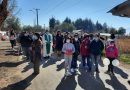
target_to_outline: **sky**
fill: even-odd
[[[125,1],[126,0],[17,0],[17,5],[20,11],[17,16],[19,17],[22,23],[22,25],[34,25],[36,22],[36,11],[33,9],[36,8],[40,9],[39,12],[39,25],[45,26],[43,25],[45,24],[46,28],[49,24],[49,18],[54,17],[59,20],[62,21],[67,17],[72,18],[70,19],[75,20],[78,18],[84,18],[82,19],[88,18],[92,19],[92,20],[95,24],[97,20],[101,23],[103,24],[105,22],[110,26],[114,27],[118,29],[119,27],[123,27],[127,29],[127,33],[130,33],[130,20],[129,18],[114,16],[110,13],[107,13],[108,11],[117,5]],[[28,10],[33,10],[33,12],[31,11]]]

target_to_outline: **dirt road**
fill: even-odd
[[[33,66],[31,63],[27,62],[20,65],[19,66],[21,71],[20,71],[23,78],[21,81],[11,84],[1,90],[130,90],[130,86],[127,82],[129,78],[130,81],[129,75],[130,77],[130,69],[126,68],[122,65],[119,65],[121,66],[115,68],[115,76],[112,76],[104,73],[107,69],[107,67],[102,65],[102,64],[99,65],[100,69],[99,68],[100,72],[99,74],[94,72],[92,73],[87,72],[83,69],[79,67],[79,74],[78,75],[74,75],[66,78],[64,78],[64,61],[61,59],[63,58],[57,59],[53,56],[51,59],[42,61],[40,69],[41,69],[40,74],[36,76],[32,75],[33,70],[32,67]],[[79,65],[80,67],[80,59],[79,61]]]

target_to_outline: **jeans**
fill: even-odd
[[[26,59],[30,59],[32,62],[33,57],[32,59],[33,55],[32,57],[32,52],[29,48],[31,47],[22,47],[23,52],[23,56],[24,55],[28,58]]]
[[[92,66],[92,62],[91,61],[90,56],[82,56],[82,63],[84,68],[86,65],[86,60],[87,58],[87,62],[88,70],[91,70]]]
[[[100,60],[101,56],[102,55],[93,55],[92,53],[91,57],[94,64],[95,64],[96,70],[98,70],[98,61]]]
[[[71,72],[71,65],[72,59],[72,55],[70,56],[64,55],[65,63],[65,74],[67,71]]]

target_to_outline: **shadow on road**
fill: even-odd
[[[23,80],[14,84],[9,85],[6,87],[0,90],[24,90],[31,85],[31,81],[37,76],[35,75],[31,75],[29,76]]]
[[[125,87],[126,86],[121,83],[119,81],[116,76],[114,76],[110,75],[111,80],[107,79],[106,82],[108,84],[112,86],[114,90],[129,90]]]
[[[80,70],[81,75],[78,76],[78,83],[80,87],[84,90],[111,90],[107,88],[106,88],[100,77],[100,76],[97,72],[95,77],[94,75],[94,72],[89,73],[84,71],[85,70],[80,69],[79,72]]]
[[[43,62],[44,60],[43,64],[43,68],[45,68],[51,65],[56,64],[57,61],[61,61],[61,58],[53,57],[49,58],[51,59],[44,59]]]
[[[114,69],[115,73],[120,75],[122,78],[127,79],[128,79],[128,74],[126,73],[121,69],[117,67],[114,67]]]
[[[0,63],[0,67],[16,67],[26,62],[27,61],[20,61],[18,62],[4,62]]]
[[[65,62],[63,62],[59,65],[57,65],[57,71],[60,71],[65,68],[64,67]]]
[[[77,85],[77,83],[75,79],[75,76],[71,76],[69,77],[65,78],[67,77],[63,77],[60,83],[57,87],[56,90],[75,90]]]
[[[31,69],[33,68],[33,66],[32,62],[29,62],[27,66],[23,68],[23,69],[22,73],[26,72]]]

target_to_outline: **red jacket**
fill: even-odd
[[[113,46],[110,45],[106,47],[106,57],[113,58],[117,58],[118,56],[118,50],[116,46],[115,45]]]
[[[80,52],[81,56],[86,56],[90,55],[90,40],[88,39],[84,39],[81,43],[80,48]]]

